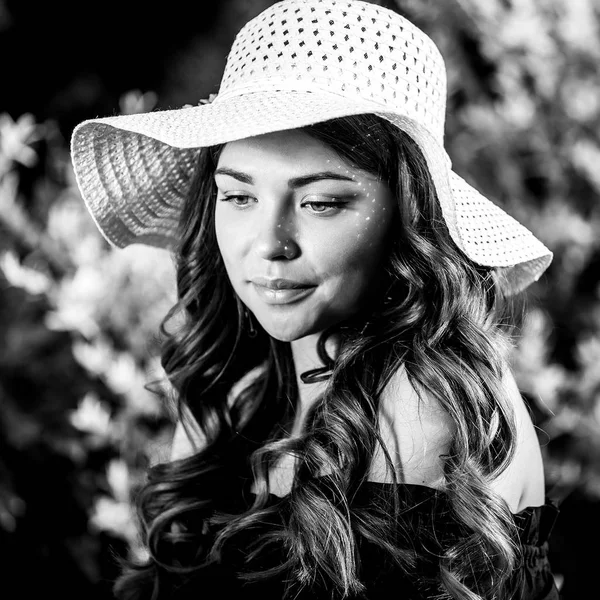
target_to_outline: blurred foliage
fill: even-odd
[[[157,325],[175,299],[173,263],[168,253],[140,246],[114,253],[91,220],[77,190],[66,143],[51,122],[39,124],[27,113],[14,121],[5,113],[0,118],[0,331],[3,343],[0,352],[0,538],[0,556],[9,579],[14,576],[15,591],[21,595],[49,589],[90,597],[109,597],[110,581],[115,573],[114,553],[123,554],[137,545],[129,504],[130,490],[150,462],[166,457],[170,420],[160,400],[160,384],[154,387],[158,394],[147,391],[146,385],[161,377],[156,340]],[[152,96],[133,91],[122,98],[121,110],[147,110]],[[21,184],[23,170],[36,168],[43,159],[43,166],[24,194]],[[37,574],[34,578],[22,579],[24,566]]]
[[[144,386],[162,377],[156,338],[158,324],[175,299],[173,263],[168,253],[137,245],[118,252],[109,247],[92,222],[75,185],[64,124],[46,116],[0,111],[0,558],[5,578],[1,596],[55,592],[63,597],[109,598],[116,556],[140,551],[128,500],[148,464],[166,457],[173,423],[161,400],[167,390],[157,383],[154,395]],[[561,516],[552,537],[551,556],[564,599],[586,597],[599,553],[586,551],[588,538],[600,530],[600,149],[600,3],[596,0],[399,0],[386,2],[427,31],[440,47],[448,68],[447,145],[455,170],[534,231],[556,255],[544,277],[526,292],[530,307],[512,360],[519,385],[532,411],[544,453],[548,494],[560,504]],[[213,92],[227,49],[240,25],[272,2],[231,0],[226,14],[216,13],[213,29],[208,28],[171,55],[168,72],[154,90],[124,90],[111,112],[131,113],[195,102]],[[11,30],[11,6],[0,0],[0,36]],[[63,91],[62,100],[75,102],[81,88],[75,85]]]

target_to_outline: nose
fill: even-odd
[[[296,228],[293,217],[284,210],[273,210],[264,210],[259,217],[255,240],[255,248],[260,257],[269,260],[287,259],[289,260],[295,258],[300,252],[300,248],[297,241]]]

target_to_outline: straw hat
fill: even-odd
[[[552,253],[528,230],[451,171],[451,162],[443,146],[446,92],[446,75],[444,61],[433,41],[410,22],[393,11],[359,0],[282,0],[269,7],[241,28],[229,53],[219,92],[211,101],[178,109],[93,119],[82,122],[73,131],[71,146],[75,175],[83,198],[101,232],[112,245],[121,248],[136,242],[171,249],[175,247],[178,216],[190,184],[190,179],[199,148],[270,132],[297,128],[339,117],[363,113],[376,113],[409,134],[419,145],[429,166],[449,232],[457,245],[474,263],[497,268],[506,294],[515,293],[539,278],[552,260]]]

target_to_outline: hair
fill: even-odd
[[[161,324],[162,364],[172,386],[178,418],[184,420],[188,411],[201,429],[205,442],[190,457],[154,465],[135,496],[141,535],[149,553],[146,561],[127,560],[114,589],[119,599],[165,599],[178,583],[189,582],[208,565],[236,563],[241,579],[256,580],[285,575],[287,596],[307,587],[321,587],[340,599],[361,591],[359,547],[363,540],[374,545],[401,570],[425,580],[438,598],[501,598],[508,578],[519,562],[515,525],[506,503],[491,490],[490,482],[506,468],[516,447],[513,414],[502,380],[506,356],[520,313],[501,291],[495,270],[474,264],[450,239],[427,165],[416,143],[406,134],[379,116],[367,114],[341,118],[303,128],[306,133],[328,145],[345,161],[385,180],[398,199],[397,229],[382,269],[383,293],[356,316],[320,334],[319,349],[333,332],[343,332],[339,353],[334,359],[323,353],[325,390],[307,419],[304,433],[293,440],[286,435],[299,399],[290,344],[273,339],[258,324],[249,336],[245,308],[231,286],[217,244],[214,225],[215,185],[213,175],[221,147],[200,150],[189,196],[182,210],[176,259],[178,299]],[[445,549],[431,578],[416,570],[423,557],[413,548],[411,527],[396,485],[369,504],[357,502],[376,448],[383,447],[390,473],[397,473],[378,431],[378,407],[385,385],[402,364],[414,389],[438,401],[455,425],[448,455],[443,457],[446,496],[460,535]],[[291,492],[279,503],[269,502],[268,469],[286,452],[299,459]],[[236,542],[244,532],[255,540],[245,562],[236,557]],[[249,507],[231,502],[246,491],[252,481],[257,491]],[[281,563],[261,560],[273,547],[283,548]],[[177,318],[181,324],[169,331],[169,324]],[[233,391],[243,378],[246,384]]]

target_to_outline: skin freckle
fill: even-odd
[[[331,156],[327,146],[300,131],[293,130],[228,143],[220,154],[218,166],[236,168],[251,173],[257,187],[266,191],[257,210],[233,212],[223,202],[218,207],[215,220],[217,240],[235,291],[263,328],[276,339],[291,341],[317,333],[357,312],[376,279],[376,273],[385,249],[384,241],[391,223],[387,213],[381,212],[387,202],[392,207],[393,200],[384,184],[372,181],[374,177]],[[319,173],[326,161],[331,169],[345,174],[360,188],[351,192],[342,192],[340,200],[348,200],[349,210],[330,211],[324,214],[330,218],[319,218],[310,211],[286,211],[290,197],[282,191],[292,178],[300,174]],[[310,284],[314,290],[300,302],[276,303],[262,297],[251,281],[256,276],[289,278]],[[326,199],[345,187],[311,183],[311,187],[298,193],[298,198],[305,193],[323,194]],[[263,216],[272,210],[282,210],[270,225]],[[363,202],[351,202],[352,196],[360,197]],[[377,200],[377,204],[368,203],[365,197]]]

